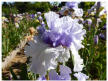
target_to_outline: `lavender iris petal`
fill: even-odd
[[[70,36],[65,34],[64,32],[61,36],[61,39],[60,37],[59,41],[61,45],[69,47],[71,44],[72,40]]]
[[[48,44],[49,44],[54,47],[61,45],[58,43],[58,39],[60,38],[60,34],[56,32],[52,31],[48,31],[44,32],[44,34],[42,36],[43,41]]]
[[[53,43],[52,39],[51,41],[49,34],[50,36],[50,32],[44,32],[42,36],[43,41],[48,44],[52,45]]]
[[[71,69],[70,68],[66,66],[60,65],[60,75],[58,75],[58,74],[55,70],[51,70],[49,73],[49,79],[52,80],[71,80],[71,75],[70,77],[71,71]]]
[[[70,68],[66,66],[60,65],[60,71],[61,75],[70,74],[72,73]]]
[[[45,76],[41,76],[43,77],[39,77],[38,80],[41,81],[45,81],[46,80]]]
[[[44,36],[42,37],[44,42],[50,44],[52,44],[50,45],[56,47],[60,45],[61,45],[69,47],[71,44],[72,40],[70,36],[65,34],[66,33],[60,34],[59,33],[50,31],[51,32],[46,32],[42,35]]]
[[[80,44],[82,39],[83,41],[83,37],[82,37],[85,33],[86,32],[82,29],[83,27],[83,25],[77,23],[79,22],[75,20],[75,21],[70,17],[68,16],[60,18],[59,19],[59,15],[53,12],[48,12],[50,13],[46,13],[45,16],[47,23],[49,29],[48,30],[44,30],[46,31],[42,34],[42,38],[45,43],[49,44],[53,47],[56,47],[60,45],[68,47],[70,47],[72,42],[73,42],[73,36],[75,39],[74,43],[76,40],[77,40]],[[77,45],[79,44],[75,44],[78,46],[80,45],[82,46],[81,44]]]
[[[57,74],[55,70],[51,70],[49,73],[49,79],[52,80],[60,80],[59,75]]]
[[[49,75],[49,80],[71,80],[71,78],[70,74],[72,73],[70,68],[66,66],[60,65],[60,69],[59,67],[60,71],[60,75],[55,71],[57,70],[50,70]],[[45,76],[41,76],[43,77],[39,77],[38,80],[46,80]]]

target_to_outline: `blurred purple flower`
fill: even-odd
[[[45,26],[46,26],[44,22],[45,21],[40,22],[40,24],[42,25],[37,27],[37,30],[41,36],[46,30]]]
[[[41,26],[45,27],[46,26],[43,20],[40,24],[41,24]]]
[[[92,24],[92,20],[91,19],[87,19],[88,25],[91,25]]]
[[[40,16],[39,15],[38,19],[40,22],[44,19]]]
[[[88,28],[88,31],[92,30],[91,29],[90,25]]]
[[[29,16],[34,19],[36,17],[34,16],[36,15],[32,14]]]
[[[83,23],[88,25],[88,31],[92,30],[91,29],[92,20],[90,19],[86,19]]]
[[[78,4],[80,3],[77,2],[67,2],[66,5],[68,8],[78,8]]]
[[[98,44],[98,35],[95,35],[94,38],[94,43],[97,44]]]
[[[97,2],[97,9],[99,9],[101,5],[101,3],[99,2]]]
[[[106,39],[104,34],[100,33],[102,34],[99,34],[99,37],[104,40]]]
[[[37,30],[41,36],[45,31],[45,26],[43,26],[39,27],[41,26],[37,27]]]
[[[103,26],[104,27],[100,29],[102,30],[106,30],[106,24]]]
[[[92,9],[88,9],[88,14],[89,14],[94,11],[94,10],[96,7],[96,3],[90,8]]]

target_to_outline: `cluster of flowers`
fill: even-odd
[[[10,14],[10,19],[9,19],[4,16],[2,18],[2,23],[3,25],[6,24],[6,23],[11,21],[14,22],[16,28],[20,28],[19,27],[20,22],[24,19],[28,20],[28,21],[36,18],[37,16],[37,14],[33,14],[23,13],[21,14]]]
[[[14,23],[16,28],[19,28],[20,21],[23,19],[23,14],[13,14],[14,18]]]
[[[101,30],[102,31],[104,32],[104,30],[106,30],[106,24],[104,24],[104,26],[100,29],[99,28],[99,24],[104,22],[101,21],[106,18],[107,13],[106,12],[106,6],[105,2],[97,2],[91,7],[92,8],[88,10],[88,14],[92,15],[90,16],[95,16],[96,15],[96,11],[99,7],[100,8],[98,12],[99,13],[97,18],[97,22],[96,25],[98,29],[96,30],[99,31]],[[103,39],[104,41],[106,39],[105,34],[106,36],[106,31],[104,34],[102,33],[98,34],[100,35],[95,35],[94,38],[94,43],[97,44],[98,44],[99,38]],[[89,26],[89,31],[91,29],[92,19],[86,19],[85,24],[87,22]],[[95,27],[94,27],[95,29],[97,28]]]
[[[80,15],[80,18],[83,14],[83,10],[78,8],[78,4],[80,3],[74,2],[69,2],[68,4],[67,2],[65,7],[66,7],[70,10],[74,10],[71,15],[72,16],[68,16],[69,13],[70,15],[70,11],[67,13],[67,9],[66,9],[63,7],[60,12],[64,9],[63,14],[63,16],[66,12],[66,15],[62,17],[58,14],[54,12],[50,11],[49,12],[44,14],[45,18],[47,22],[47,26],[44,22],[41,16],[41,13],[38,13],[38,18],[41,24],[41,26],[37,27],[38,34],[35,36],[34,36],[33,40],[28,42],[28,45],[25,46],[25,51],[24,51],[26,55],[32,57],[31,59],[30,68],[31,71],[37,74],[40,74],[39,80],[43,80],[47,79],[52,80],[71,80],[71,78],[70,74],[72,73],[70,68],[66,66],[64,66],[66,61],[72,56],[74,67],[73,69],[74,75],[78,80],[82,80],[83,81],[90,78],[81,72],[82,71],[84,67],[83,60],[80,56],[78,52],[78,51],[85,46],[82,45],[82,41],[84,38],[84,36],[86,33],[85,29],[83,29],[83,25],[79,23],[79,19],[75,18],[75,17]],[[56,72],[55,68],[59,69],[60,75]],[[63,63],[64,65],[59,65],[59,63]],[[46,79],[45,75],[49,76]],[[59,68],[56,67],[59,66]],[[49,74],[46,73],[48,72]]]
[[[24,18],[28,21],[32,19],[35,19],[37,16],[37,14],[33,14],[23,13],[21,14],[13,14],[14,18],[14,21],[16,28],[19,28],[20,21],[24,19]]]

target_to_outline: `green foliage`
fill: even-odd
[[[3,16],[4,15],[8,17],[10,13],[12,13],[17,14],[18,12],[18,10],[14,7],[15,8],[6,7],[2,7]]]
[[[82,7],[84,11],[86,11],[92,7],[95,3],[96,2],[81,2],[79,6],[81,9]]]
[[[41,12],[45,12],[49,11],[52,6],[51,6],[49,2],[42,2],[44,3],[38,2],[31,3],[29,2],[20,2],[8,3],[8,5],[5,1],[2,5],[2,12],[6,14],[7,15],[9,15],[11,13],[23,13],[27,12],[31,13],[35,13],[39,11]]]
[[[14,23],[11,22],[6,24],[9,26],[5,28],[2,28],[2,56],[3,58],[7,56],[9,52],[16,48],[17,44],[20,43],[20,39],[21,41],[28,32],[29,28],[33,26],[33,27],[37,27],[38,23],[36,23],[36,20],[34,20],[28,21],[24,19],[20,22],[19,27],[20,28],[16,28],[14,24]]]

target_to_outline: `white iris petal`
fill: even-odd
[[[31,56],[32,57],[31,59],[30,70],[35,73],[38,74],[42,75],[46,74],[46,71],[51,69],[55,69],[57,67],[57,63],[59,62],[63,62],[67,61],[70,57],[69,52],[68,53],[69,49],[65,49],[64,47],[60,46],[59,46],[55,48],[51,47],[47,44],[43,43],[43,42],[39,36],[35,36],[34,39],[35,41],[36,39],[36,44],[34,41],[30,41],[29,43],[30,44],[25,47],[25,53],[27,56]]]
[[[71,46],[72,56],[73,54],[74,67],[73,71],[75,72],[79,72],[82,71],[83,67],[84,67],[83,63],[83,59],[81,59],[80,55],[78,53],[78,49],[76,49],[74,44],[72,42]]]

